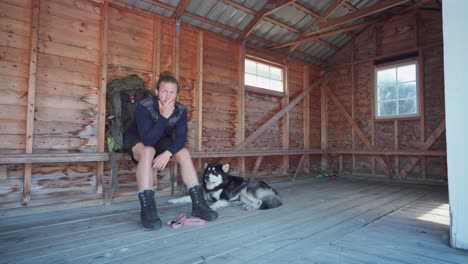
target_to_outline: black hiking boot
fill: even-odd
[[[218,217],[218,213],[210,208],[204,198],[202,186],[200,184],[189,189],[189,193],[192,201],[192,216],[201,218],[202,219],[208,221],[212,221],[217,219]]]
[[[146,190],[138,194],[141,206],[141,213],[140,211],[141,223],[144,230],[154,230],[162,228],[162,222],[158,216],[156,207],[155,196],[154,198],[155,192],[152,190]]]

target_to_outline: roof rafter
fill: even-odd
[[[272,46],[270,48],[274,49],[287,47],[290,46],[302,43],[303,42],[315,40],[320,38],[337,34],[342,33],[353,30],[373,24],[378,22],[382,19],[373,19],[365,22],[346,27],[341,28],[333,30],[322,32],[324,31],[320,31],[320,33],[316,33],[308,36],[303,37],[299,39]]]
[[[321,17],[320,16],[320,15],[311,10],[304,6],[296,2],[294,2],[290,4],[292,5],[292,6],[300,10],[301,10],[306,13],[315,18]]]
[[[377,3],[373,5],[356,11],[346,15],[342,16],[332,20],[326,21],[319,23],[320,30],[324,30],[332,28],[352,21],[361,18],[372,15],[376,13],[396,6],[411,0],[388,0],[386,1]]]
[[[338,9],[338,7],[346,0],[337,0],[321,15],[323,16],[319,16],[317,20],[312,23],[312,26],[315,26],[322,21],[332,14],[334,11]],[[314,30],[309,29],[305,31],[304,31],[299,38],[307,36],[307,35],[313,31]],[[289,52],[293,52],[300,44],[301,43],[294,45],[289,48]]]
[[[158,6],[165,9],[169,10],[173,12],[176,10],[176,7],[170,5],[162,2],[160,2],[156,0],[143,0],[143,1],[148,3],[151,4]]]
[[[221,1],[228,5],[230,5],[238,9],[255,16],[257,13],[256,11],[248,8],[242,5],[237,3],[230,0],[225,0]]]
[[[310,36],[316,36],[315,34],[319,33],[332,28],[337,27],[357,19],[362,18],[393,7],[409,1],[411,0],[390,0],[384,1],[362,9],[358,9],[351,13],[329,21],[324,21],[332,14],[342,5],[350,9],[354,7],[346,5],[344,0],[338,0],[316,21],[311,25],[317,25],[321,28],[316,32],[308,30],[292,45],[286,45],[291,46],[288,51],[290,52],[294,51],[301,43],[305,41],[316,40],[316,37],[308,38]],[[340,31],[335,29],[334,32],[343,33],[351,30]],[[344,29],[348,29],[351,27],[341,28]],[[367,24],[365,21],[363,24]],[[356,28],[352,28],[352,30]]]
[[[241,37],[242,38],[246,38],[251,34],[253,30],[260,20],[262,20],[265,16],[274,12],[284,7],[285,6],[290,4],[296,1],[297,0],[277,0],[266,4],[274,4],[275,6],[274,8],[270,9],[265,8],[256,14],[254,18],[246,28],[243,33]]]
[[[263,20],[267,21],[271,23],[287,29],[288,30],[299,34],[301,31],[293,27],[279,21],[274,19],[267,16],[266,16],[262,18],[264,19]]]
[[[172,16],[174,18],[179,18],[181,16],[185,9],[188,4],[189,4],[190,0],[182,0],[178,5],[175,10]]]

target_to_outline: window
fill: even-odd
[[[384,67],[377,67],[375,71],[376,81],[376,118],[396,118],[401,117],[416,116],[419,114],[417,80],[417,61],[412,61],[407,63],[395,64]]]
[[[279,67],[276,67],[248,59],[245,59],[245,85],[266,89],[279,92],[283,92],[283,69]]]

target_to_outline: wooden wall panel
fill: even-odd
[[[108,46],[107,63],[108,61],[108,74],[107,79],[110,83],[113,79],[122,78],[132,74],[137,74],[144,80],[147,88],[151,87],[153,67],[153,35],[155,31],[153,28],[153,20],[142,17],[128,11],[115,8],[109,8]]]
[[[191,26],[181,25],[180,32],[176,31],[175,20],[144,12],[140,13],[137,8],[129,8],[123,3],[111,3],[106,20],[102,0],[40,0],[37,36],[37,70],[30,72],[32,36],[32,0],[0,0],[0,118],[0,153],[23,153],[30,142],[34,153],[97,152],[99,132],[100,99],[102,81],[99,75],[107,73],[107,82],[133,74],[138,74],[145,82],[146,87],[152,90],[159,73],[168,70],[176,74],[180,82],[179,100],[188,107],[189,126],[188,147],[193,150],[198,143],[203,151],[232,148],[241,142],[240,134],[245,133],[244,139],[281,109],[284,98],[240,89],[242,78],[240,60],[244,51],[239,42]],[[97,179],[102,176],[104,183],[104,191],[109,188],[110,163],[105,162],[103,176],[95,162],[63,164],[38,164],[28,165],[31,170],[30,192],[32,205],[51,200],[59,202],[68,197],[94,197],[102,199],[102,195],[96,193]],[[308,98],[312,115],[309,123],[304,120],[304,105],[302,101],[289,112],[289,126],[285,128],[280,121],[273,125],[247,148],[281,149],[286,142],[291,147],[300,148],[304,146],[305,129],[309,129],[311,146],[320,144],[320,95],[317,89]],[[26,168],[22,165],[0,165],[0,206],[21,201]],[[269,51],[253,50],[248,53],[289,67],[289,101],[294,98],[305,89],[305,65],[294,59],[288,62],[285,56]],[[294,172],[301,156],[293,156],[286,164],[284,156],[264,157],[258,169],[258,177],[263,179],[280,180]],[[120,191],[114,194],[118,197],[136,194],[135,166],[125,154],[118,160],[119,182]],[[34,113],[29,115],[33,121],[33,141],[26,141],[29,77],[36,75],[35,84]],[[249,174],[256,162],[256,158],[245,158],[245,164],[233,158],[222,161],[231,163],[232,174]],[[158,191],[170,191],[170,169],[166,169],[158,173]],[[195,136],[195,115],[197,100],[201,103],[201,144]],[[308,72],[310,84],[319,76],[317,67],[311,67]],[[245,112],[240,111],[242,97],[245,97]],[[245,119],[245,131],[240,130],[241,119]],[[108,29],[103,33],[104,20],[108,22]],[[202,90],[201,96],[195,93],[197,86]],[[315,156],[311,155],[311,164],[316,165]],[[203,159],[209,163],[220,159]]]
[[[195,119],[194,121],[195,113],[195,87],[198,80],[197,75],[198,71],[197,66],[198,38],[198,32],[193,31],[181,28],[180,37],[179,74],[179,83],[180,87],[178,100],[186,106],[188,111],[188,123],[189,131],[187,141],[187,148],[193,149],[195,145]]]
[[[376,45],[377,55],[391,54],[397,52],[404,50],[407,50],[411,48],[416,48],[416,21],[414,16],[406,16],[404,17],[398,16],[385,23],[380,25],[376,27]]]
[[[354,109],[354,120],[376,150],[382,151],[403,150],[419,150],[428,137],[437,129],[445,117],[444,102],[442,37],[440,12],[420,10],[400,16],[396,16],[392,19],[370,27],[359,35],[349,46],[353,47],[353,62],[345,64],[339,54],[329,61],[328,75],[332,74],[335,84],[341,78],[350,77],[348,72],[334,73],[342,69],[352,66],[354,70],[350,79],[354,80],[354,100],[351,106],[345,103],[344,106],[349,110]],[[401,54],[414,53],[419,52],[420,68],[423,83],[421,85],[422,117],[417,119],[375,120],[374,85],[374,61],[391,58],[396,55]],[[391,173],[385,177],[397,179],[422,181],[429,180],[443,181],[446,176],[444,165],[445,157],[427,157],[410,168],[407,176],[400,175],[407,164],[414,164],[415,157],[402,156],[398,157],[390,156],[383,159],[389,167]],[[375,157],[360,155],[353,155],[351,168],[347,167],[347,156],[343,157],[343,164],[331,163],[331,169],[337,171],[343,166],[347,172],[355,175],[384,176],[385,170],[380,162],[376,162]],[[346,139],[351,134],[339,117],[333,115],[333,109],[329,114],[329,147],[345,142],[337,139]],[[444,132],[429,149],[436,150],[446,150],[445,135]],[[346,101],[346,89],[351,93],[352,86],[347,88],[343,87],[344,91],[339,89],[335,92],[342,102]],[[354,136],[353,141],[354,149],[361,150],[367,149],[358,137]],[[344,144],[340,148],[348,146]],[[337,89],[331,87],[333,91]]]
[[[374,27],[371,27],[358,35],[356,38],[353,43],[353,48],[354,60],[362,60],[370,58],[374,56],[375,56],[375,32]],[[334,59],[330,60],[334,62]]]
[[[0,140],[0,153],[24,152],[25,146],[26,120],[26,108],[28,97],[29,55],[30,46],[32,6],[31,1],[0,1],[0,95],[0,132],[2,136],[2,140]]]
[[[296,149],[300,149],[304,147],[304,130],[303,126],[304,120],[303,110],[304,102],[300,101],[292,110],[289,111],[289,148]],[[296,62],[290,62],[288,65],[288,85],[290,102],[292,100],[304,90],[303,83],[304,73],[303,64]]]
[[[237,107],[238,79],[237,61],[238,57],[237,48],[235,44],[210,36],[204,35],[203,50],[203,120],[202,145],[204,149],[220,149],[234,147],[237,142],[235,138],[238,118]]]
[[[96,152],[96,127],[98,103],[97,87],[99,86],[99,31],[100,9],[87,1],[77,1],[73,3],[64,1],[52,0],[43,0],[40,7],[39,34],[39,47],[36,90],[36,114],[34,141],[34,152],[62,151],[71,151]],[[77,114],[69,119],[56,120],[54,113],[52,117],[45,116],[49,113],[57,112],[61,113],[63,109],[65,113],[75,112]],[[79,117],[83,112],[94,114],[85,121]]]

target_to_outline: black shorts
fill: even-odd
[[[173,142],[172,137],[163,137],[154,145],[152,146],[155,148],[156,152],[154,158],[161,154],[169,148],[172,143]],[[132,148],[130,148],[129,154],[130,154],[132,161],[136,164],[138,164],[138,161],[134,158]]]

